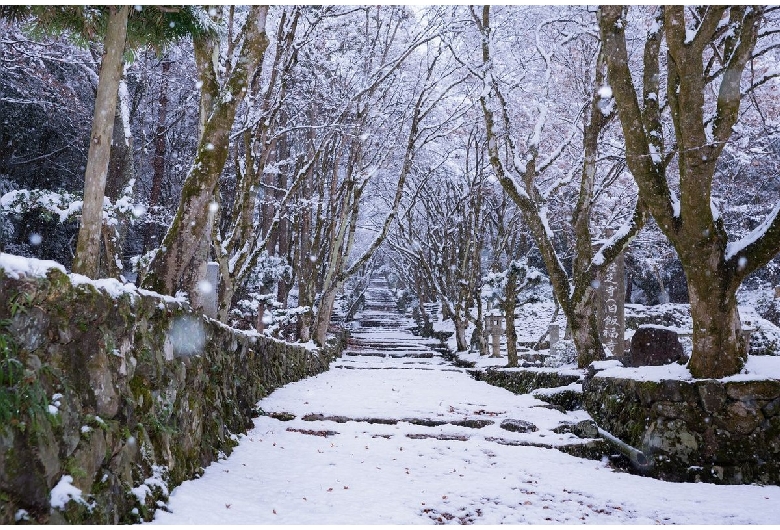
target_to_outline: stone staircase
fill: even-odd
[[[515,385],[500,384],[491,377],[477,377],[473,372],[453,362],[457,357],[450,353],[445,344],[435,339],[416,336],[411,331],[417,327],[414,320],[400,313],[384,278],[374,278],[366,290],[364,308],[355,316],[347,346],[341,357],[330,366],[337,370],[402,370],[448,372],[458,372],[497,386],[501,386],[517,394],[531,394],[535,389],[552,390],[544,387],[564,387],[579,378],[573,377],[550,380],[540,378],[522,386],[523,392]],[[549,434],[573,433],[581,440],[550,444],[518,438],[515,433],[535,432],[538,427],[531,422],[504,416],[512,412],[495,414],[481,409],[471,414],[457,419],[427,416],[407,417],[346,416],[342,414],[307,414],[299,416],[301,421],[313,424],[315,429],[303,428],[301,432],[324,433],[328,436],[337,434],[337,425],[347,422],[358,422],[364,424],[395,425],[402,422],[423,427],[460,427],[459,432],[422,432],[406,435],[412,438],[434,438],[452,440],[467,440],[475,432],[495,423],[500,425],[499,436],[484,435],[484,441],[506,445],[530,445],[553,448],[582,457],[599,458],[604,454],[605,447],[600,440],[595,440],[595,426],[577,417],[570,421],[563,419]],[[572,408],[549,403],[553,400],[544,394],[535,397],[545,403],[536,402],[538,408],[549,408],[565,414]],[[287,418],[285,412],[273,416],[283,420]]]
[[[362,311],[358,313],[345,350],[340,361],[334,364],[333,368],[362,369],[380,369],[376,362],[369,362],[365,358],[383,359],[381,368],[399,368],[398,364],[405,365],[415,365],[419,369],[424,367],[418,365],[443,366],[447,364],[445,360],[436,354],[432,348],[440,345],[437,341],[414,336],[410,331],[415,325],[413,320],[397,312],[395,301],[384,278],[373,278],[365,294],[365,303]]]

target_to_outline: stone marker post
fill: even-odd
[[[549,331],[549,347],[551,351],[555,346],[560,339],[560,329],[559,325],[555,324],[551,324],[548,329]]]
[[[625,357],[624,338],[625,325],[624,314],[625,286],[624,281],[624,256],[622,252],[603,272],[600,279],[599,294],[600,302],[598,316],[600,327],[601,340],[605,347],[610,350],[617,359],[621,360]]]

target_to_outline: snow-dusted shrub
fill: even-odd
[[[576,364],[576,350],[573,340],[559,340],[554,346],[550,348],[550,354],[544,361],[544,366],[548,367],[557,368],[565,365]]]

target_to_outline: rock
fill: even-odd
[[[727,431],[744,435],[752,433],[759,425],[764,420],[763,416],[756,406],[752,406],[748,403],[744,401],[737,401],[731,403],[727,408],[727,412],[725,416],[719,418],[719,422]]]
[[[512,432],[524,433],[537,431],[539,429],[532,423],[524,420],[510,419],[506,419],[499,425],[503,429]]]
[[[755,399],[762,400],[772,400],[780,396],[780,382],[772,380],[756,381],[732,382],[727,385],[726,390],[729,397],[736,400],[751,400]]]
[[[466,419],[462,420],[450,422],[453,425],[471,428],[480,429],[486,426],[491,425],[495,422],[491,420],[477,419]]]
[[[276,419],[280,421],[290,421],[295,419],[296,417],[295,415],[287,412],[272,412],[267,415],[270,417]]]
[[[727,398],[726,392],[722,384],[720,384],[715,381],[703,381],[698,386],[698,390],[701,403],[703,407],[708,413],[715,414],[723,408],[726,402]]]
[[[766,417],[772,417],[778,415],[780,412],[780,397],[772,401],[764,407],[763,412]]]
[[[631,344],[630,360],[629,365],[633,367],[644,366],[658,366],[678,361],[684,354],[675,331],[659,327],[648,327],[639,328],[632,337]]]
[[[556,392],[551,392],[547,393],[541,392],[536,392],[532,394],[536,398],[549,404],[558,406],[567,411],[577,410],[582,408],[582,392],[577,390],[567,389]]]
[[[591,420],[583,420],[576,423],[564,423],[553,429],[554,433],[561,434],[571,433],[580,438],[596,438],[598,435],[598,428],[595,422]]]

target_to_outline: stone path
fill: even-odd
[[[367,291],[365,307],[345,353],[326,373],[280,388],[259,403],[265,412],[228,458],[212,464],[200,479],[187,482],[174,491],[166,508],[157,512],[155,523],[202,524],[417,524],[426,522],[483,523],[613,523],[700,522],[765,522],[771,520],[753,515],[780,498],[780,490],[748,490],[739,508],[749,515],[735,518],[728,505],[736,490],[718,490],[710,485],[664,483],[610,470],[604,462],[569,455],[587,453],[595,441],[572,434],[572,426],[588,417],[583,411],[563,412],[530,395],[517,395],[475,380],[430,348],[436,344],[411,334],[414,323],[396,312],[393,298],[382,280],[375,280]]]

